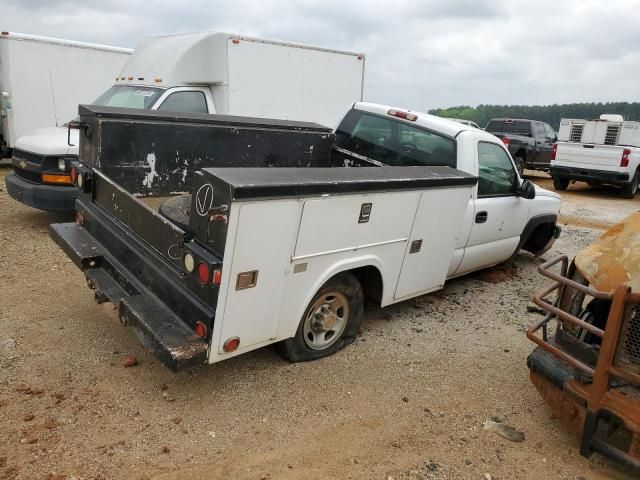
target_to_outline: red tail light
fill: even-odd
[[[620,167],[628,167],[629,163],[629,155],[631,154],[631,150],[626,148],[623,151],[620,163]]]
[[[223,347],[223,351],[227,353],[235,351],[239,346],[240,344],[240,339],[237,337],[232,337],[224,342]]]
[[[201,321],[197,321],[195,325],[194,330],[195,335],[201,338],[206,338],[207,334],[207,328],[205,324]]]
[[[502,141],[505,146],[508,147],[510,143],[510,139],[507,137],[505,136],[501,138]]]
[[[210,270],[208,265],[204,262],[200,262],[197,267],[197,272],[198,278],[200,282],[201,283],[205,285],[209,283],[211,278]]]
[[[73,165],[70,171],[70,180],[72,184],[75,184],[77,179],[78,173],[78,171],[76,167],[74,166]]]
[[[556,159],[557,149],[557,144],[554,144],[552,150],[550,157],[550,160],[553,161]]]

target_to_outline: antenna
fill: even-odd
[[[53,110],[55,122],[57,128],[59,126],[57,116],[55,98],[53,83],[52,74],[51,69],[49,69],[50,84],[52,96]]]

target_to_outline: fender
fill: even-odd
[[[521,234],[519,243],[517,247],[511,256],[510,259],[514,257],[521,249],[535,229],[539,226],[543,224],[547,224],[551,223],[556,225],[557,221],[557,214],[541,214],[531,218],[526,225],[523,230]],[[556,227],[556,233],[554,233],[555,239],[559,234],[558,227]]]
[[[379,271],[382,281],[382,306],[386,305],[385,301],[386,285],[383,266],[381,261],[376,255],[368,254],[353,258],[346,258],[338,260],[327,267],[317,279],[308,293],[302,300],[299,307],[296,311],[296,315],[292,318],[286,320],[289,325],[283,326],[279,333],[278,340],[282,340],[294,336],[301,318],[312,299],[318,290],[331,278],[337,274],[359,268],[372,266]]]

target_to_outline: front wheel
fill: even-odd
[[[634,198],[638,190],[639,182],[639,177],[638,172],[636,172],[631,182],[624,185],[620,192],[620,196],[623,198],[630,199]]]
[[[560,177],[554,176],[553,179],[554,189],[563,191],[567,189],[570,181],[569,178],[564,177]]]
[[[363,294],[361,286],[356,277],[349,273],[340,273],[326,282],[314,296],[304,313],[294,337],[282,341],[279,345],[280,353],[287,359],[293,362],[309,361],[331,355],[354,341],[363,318]]]

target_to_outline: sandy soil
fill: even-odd
[[[15,479],[396,479],[498,479],[621,479],[630,477],[597,455],[587,460],[578,454],[578,441],[554,420],[527,378],[526,357],[532,349],[523,332],[539,315],[526,312],[533,292],[546,284],[535,272],[539,259],[519,254],[507,275],[485,272],[449,282],[443,291],[384,309],[369,309],[358,342],[332,357],[311,363],[289,364],[268,347],[222,363],[179,374],[170,373],[142,348],[131,331],[119,324],[110,305],[96,305],[82,275],[48,237],[47,224],[68,219],[39,212],[12,201],[5,193],[4,176],[7,170],[0,170],[0,473],[0,478]],[[564,233],[547,257],[562,253],[572,255],[601,233],[593,228],[614,222],[627,210],[637,209],[638,201],[622,201],[599,192],[569,191],[565,196]],[[495,416],[526,434],[523,443],[513,443],[481,428],[484,420]],[[127,369],[121,364],[126,354],[135,356],[140,364]],[[496,274],[506,280],[495,284]]]

